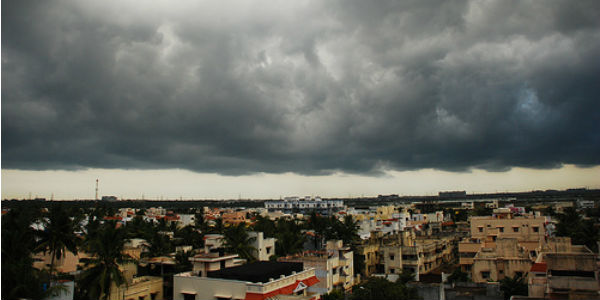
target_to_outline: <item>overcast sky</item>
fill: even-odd
[[[583,186],[600,187],[600,170],[600,24],[600,2],[596,0],[500,1],[372,1],[350,0],[328,1],[8,1],[2,1],[2,197],[52,192],[67,197],[90,197],[89,187],[73,188],[80,178],[113,177],[134,183],[136,176],[148,179],[135,187],[126,184],[109,192],[113,194],[140,195],[140,190],[160,188],[153,195],[227,198],[240,194],[255,197],[297,194],[377,194],[373,186],[388,192],[428,193],[441,186],[422,182],[452,182],[458,188],[485,191]],[[202,194],[186,184],[200,181],[213,183],[215,192]],[[486,176],[495,180],[479,185],[473,183]],[[256,192],[256,186],[270,187],[268,194]],[[41,191],[40,181],[50,182],[57,183]],[[415,184],[399,184],[409,177]],[[510,184],[517,178],[522,178],[518,186]]]

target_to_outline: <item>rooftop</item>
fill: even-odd
[[[281,275],[288,276],[292,274],[292,272],[299,272],[303,271],[303,263],[287,262],[260,261],[240,266],[223,269],[216,271],[208,272],[207,276],[211,278],[216,278],[236,280],[252,282],[257,282],[264,283],[269,282],[269,279],[279,279]]]

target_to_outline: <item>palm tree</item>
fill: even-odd
[[[33,262],[32,251],[36,248],[35,233],[31,225],[37,218],[36,210],[25,208],[19,208],[17,209],[11,209],[10,212],[2,217],[1,248],[1,273],[2,299],[43,299],[50,295],[53,289],[48,289],[44,292],[43,285],[45,281],[42,279],[50,276],[43,271],[39,271],[33,268]]]
[[[320,249],[321,247],[323,237],[325,236],[327,232],[329,227],[329,223],[327,218],[321,217],[319,216],[313,211],[310,216],[307,225],[308,229],[312,229],[315,233],[315,237],[313,238],[314,244],[315,249]]]
[[[215,225],[211,228],[210,227],[210,232],[213,233],[219,234],[223,234],[225,230],[225,226],[223,222],[222,218],[217,218],[214,222]]]
[[[525,284],[524,278],[520,276],[516,276],[514,277],[506,277],[500,281],[500,289],[504,295],[504,299],[506,300],[510,299],[512,295],[521,295],[528,296],[528,287],[526,282]]]
[[[241,223],[240,224],[231,226],[227,228],[224,232],[225,249],[229,252],[238,254],[242,258],[246,259],[249,261],[254,261],[255,259],[252,253],[257,249],[250,245],[255,239],[255,238],[249,236],[248,232],[245,227],[245,224]]]
[[[75,232],[79,230],[79,219],[75,218],[71,218],[69,212],[60,204],[54,204],[48,211],[41,220],[44,229],[38,232],[39,239],[38,244],[37,251],[49,252],[51,255],[51,260],[49,273],[51,278],[53,275],[54,267],[56,259],[60,259],[66,255],[66,249],[74,254],[77,254],[77,243],[79,239]]]
[[[344,244],[349,245],[355,241],[359,240],[358,231],[359,228],[358,221],[354,221],[351,215],[346,215],[343,222],[336,222],[337,226],[337,238],[343,240]]]
[[[256,220],[253,226],[253,230],[259,232],[263,232],[265,237],[273,237],[275,236],[277,231],[276,229],[275,222],[267,218],[260,215],[255,215]]]
[[[277,231],[276,238],[276,254],[279,256],[283,256],[300,252],[303,250],[303,246],[306,239],[306,237],[301,231],[300,226],[293,221],[286,220],[280,218],[276,224]]]
[[[154,232],[148,241],[150,243],[149,252],[150,257],[154,257],[163,256],[172,253],[174,248],[168,235],[161,234],[160,232]]]
[[[125,283],[125,278],[119,266],[119,265],[131,260],[131,258],[123,254],[123,250],[126,239],[126,233],[124,229],[116,227],[116,223],[111,221],[104,224],[100,227],[93,238],[86,241],[86,249],[93,257],[86,260],[85,263],[86,268],[79,284],[84,288],[87,295],[92,299],[99,299],[101,298],[108,299],[110,292],[110,288],[113,283],[119,286]]]

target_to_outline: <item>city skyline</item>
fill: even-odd
[[[99,179],[99,196],[115,196],[120,199],[172,200],[211,199],[276,199],[289,196],[311,196],[351,198],[364,197],[375,197],[379,195],[396,194],[403,196],[426,196],[437,195],[439,191],[464,190],[468,193],[521,192],[552,189],[561,190],[572,188],[600,188],[597,180],[600,176],[600,167],[580,169],[574,166],[566,166],[557,170],[542,170],[520,169],[503,172],[489,172],[478,170],[468,173],[443,172],[431,169],[405,172],[389,171],[383,176],[378,177],[352,174],[336,174],[325,176],[304,176],[290,173],[282,174],[258,174],[247,176],[220,176],[216,174],[202,174],[184,170],[122,170],[94,169],[82,171],[28,171],[2,170],[2,199],[27,199],[36,197],[59,200],[95,199],[95,180]],[[27,181],[33,178],[37,184],[33,185]]]
[[[396,1],[372,3],[345,1],[240,2],[236,1],[155,1],[142,5],[137,1],[4,1],[2,7],[2,198],[26,198],[31,194],[47,198],[89,198],[96,178],[100,180],[102,194],[128,198],[148,197],[255,198],[313,194],[338,197],[385,194],[426,194],[448,189],[475,191],[557,189],[585,186],[598,189],[600,174],[600,64],[596,63],[600,47],[600,6],[597,1]]]

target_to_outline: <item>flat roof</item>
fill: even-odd
[[[277,280],[282,275],[288,276],[292,274],[292,272],[299,272],[303,271],[303,264],[295,262],[282,262],[260,261],[239,266],[208,272],[207,276],[211,278],[218,278],[236,280],[259,283],[264,283],[268,282],[270,278]]]

